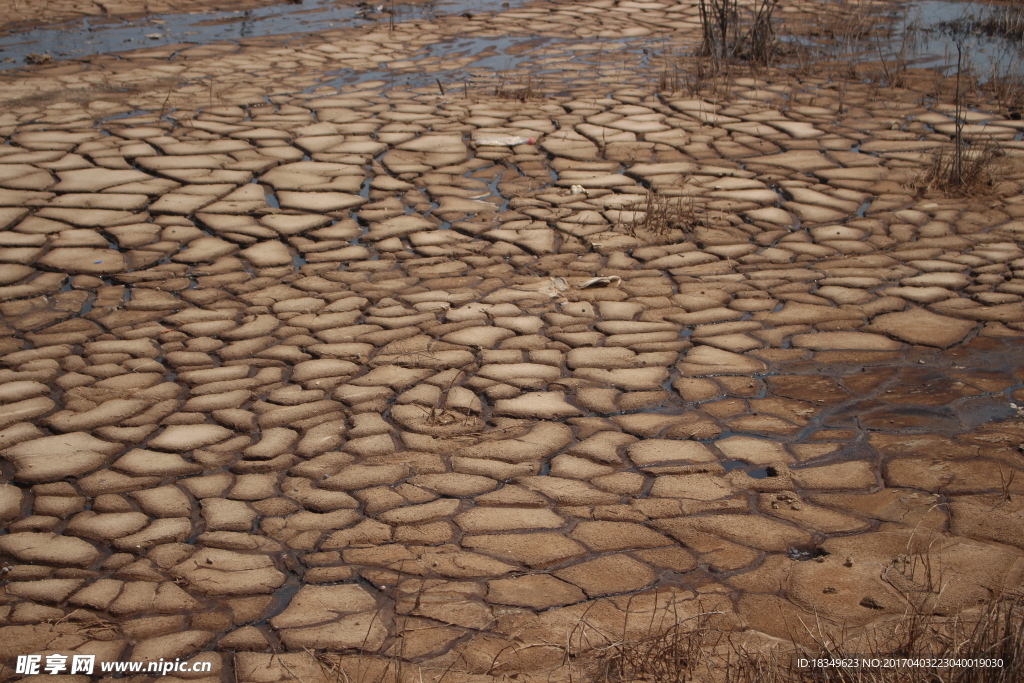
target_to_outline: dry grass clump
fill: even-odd
[[[993,98],[997,105],[1006,110],[1011,118],[1019,120],[1024,109],[1024,76],[1017,73],[993,73],[986,81],[980,84],[979,89]]]
[[[933,154],[931,161],[921,174],[916,183],[919,191],[937,191],[947,196],[961,196],[984,193],[994,185],[993,166],[1002,155],[998,145],[991,141],[986,141],[973,145],[963,141],[957,141],[951,149],[944,149]]]
[[[692,629],[677,625],[637,640],[606,646],[587,683],[828,683],[1018,683],[1024,679],[1024,595],[1012,594],[994,598],[981,608],[949,616],[931,614],[911,608],[902,617],[856,639],[862,646],[853,650],[841,637],[838,644],[814,637],[814,647],[795,646],[791,651],[760,648],[754,651],[739,643],[735,634],[724,635],[705,620]],[[815,665],[815,660],[829,660],[839,665],[827,666]],[[913,666],[899,660],[915,660]],[[979,664],[977,660],[985,660],[989,666]]]
[[[494,90],[494,96],[499,99],[512,100],[524,102],[543,98],[543,93],[539,90],[534,82],[531,73],[524,76],[519,76],[512,82],[506,82],[505,77],[501,76],[499,81]]]
[[[671,197],[650,190],[643,205],[630,207],[631,218],[621,221],[618,227],[631,237],[651,237],[659,239],[688,234],[697,227],[705,224],[705,220],[700,214],[694,197]]]
[[[638,640],[613,644],[604,649],[591,678],[591,683],[618,683],[648,681],[663,683],[683,683],[700,679],[693,676],[704,671],[712,658],[711,654],[725,639],[725,633],[711,628],[707,619],[701,619],[691,631],[679,626],[674,626]]]
[[[993,167],[997,158],[1004,155],[995,140],[971,141],[964,134],[965,124],[965,88],[960,81],[964,77],[969,81],[974,80],[968,69],[965,74],[962,47],[957,43],[957,70],[955,80],[955,129],[952,149],[940,150],[933,155],[931,162],[915,183],[919,191],[937,190],[947,196],[985,193],[993,184]]]
[[[808,36],[833,41],[840,48],[852,49],[853,45],[868,38],[875,37],[888,40],[892,37],[893,24],[886,15],[884,7],[878,4],[862,2],[849,2],[843,1],[828,4],[827,11],[814,13],[809,22]]]

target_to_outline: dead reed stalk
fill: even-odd
[[[967,140],[964,131],[965,124],[964,107],[964,89],[961,83],[961,74],[963,70],[962,45],[957,42],[957,69],[955,87],[955,130],[952,150],[944,149],[933,154],[931,162],[915,182],[920,191],[935,190],[948,196],[955,195],[960,196],[982,192],[992,184],[992,167],[996,159],[1001,156],[1001,151],[994,140],[985,140],[975,144]]]
[[[637,639],[603,648],[598,665],[593,668],[588,683],[936,683],[1018,683],[1024,679],[1024,594],[1014,593],[995,597],[978,609],[966,610],[949,617],[911,608],[895,622],[856,637],[842,632],[834,642],[812,635],[812,647],[793,646],[790,650],[749,647],[740,641],[740,634],[722,632],[705,620],[692,625],[679,624]]]
[[[702,42],[698,56],[711,58],[713,64],[719,65],[736,60],[765,65],[772,63],[778,49],[778,41],[775,29],[774,13],[778,7],[780,0],[756,0],[752,6],[740,5],[739,0],[699,0],[699,8],[702,30]]]
[[[695,197],[670,197],[653,190],[647,193],[644,205],[630,207],[631,218],[620,222],[620,228],[629,235],[635,237],[649,237],[664,239],[676,233],[683,235],[690,233],[697,227],[704,224],[704,218],[699,214]]]

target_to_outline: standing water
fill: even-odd
[[[91,55],[184,43],[200,44],[346,27],[386,24],[391,21],[428,20],[438,16],[471,11],[475,13],[497,11],[519,3],[502,0],[433,0],[415,3],[374,0],[358,4],[339,4],[338,0],[308,0],[301,4],[281,4],[240,11],[208,11],[203,13],[157,14],[121,19],[110,17],[88,18],[46,27],[35,28],[0,37],[0,70],[18,68],[24,65],[29,55],[49,55],[53,60],[83,58]]]

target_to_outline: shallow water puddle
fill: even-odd
[[[495,38],[464,38],[436,43],[428,46],[401,64],[392,64],[389,69],[369,72],[348,68],[326,73],[327,79],[309,90],[326,86],[341,87],[347,84],[379,79],[387,81],[390,87],[424,87],[436,85],[438,81],[452,83],[454,88],[473,77],[471,70],[509,70],[518,68],[533,55],[531,49],[541,43],[535,38],[502,36]]]
[[[241,11],[180,14],[159,14],[119,21],[110,17],[90,18],[51,27],[42,27],[0,37],[0,70],[22,67],[30,54],[50,55],[53,59],[82,57],[143,47],[158,47],[183,43],[207,44],[217,42],[362,25],[387,24],[391,21],[429,20],[437,16],[467,12],[492,12],[512,4],[503,0],[434,0],[416,3],[370,3],[366,10],[352,5],[341,5],[335,0],[313,0],[300,5],[284,4]]]

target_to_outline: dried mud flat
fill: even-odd
[[[211,681],[378,680],[387,666],[412,681],[568,680],[575,659],[593,648],[701,613],[764,643],[883,623],[932,590],[924,564],[947,572],[932,606],[943,613],[969,609],[999,590],[1020,590],[1024,576],[1024,422],[1014,401],[1024,404],[1024,294],[1022,125],[994,107],[973,107],[964,133],[1001,142],[1000,174],[982,197],[948,198],[912,187],[934,150],[951,141],[954,105],[924,94],[935,76],[910,74],[904,88],[818,77],[738,78],[718,84],[718,97],[655,91],[654,47],[693,49],[700,27],[693,4],[597,0],[290,38],[140,51],[0,75],[0,396],[2,597],[0,655],[8,679],[15,654],[97,654],[100,660],[197,658],[212,663]],[[481,56],[430,48],[458,38],[529,38],[514,73],[475,72],[473,82],[403,89],[396,77],[466,68]],[[650,187],[686,202],[690,233],[624,231]],[[518,145],[495,145],[495,136],[533,138]]]

